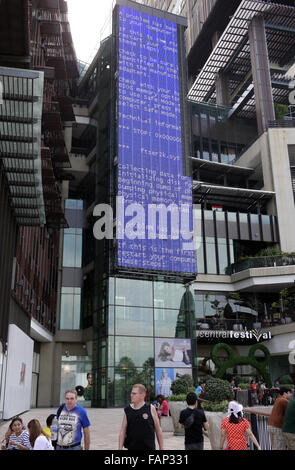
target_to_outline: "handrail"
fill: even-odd
[[[287,254],[285,255],[279,255],[255,257],[251,257],[244,260],[233,263],[227,268],[228,274],[232,275],[233,274],[249,269],[268,267],[275,267],[295,265],[295,254]]]
[[[270,417],[271,413],[265,413],[260,411],[254,410],[252,410],[248,408],[244,408],[243,411],[246,412],[257,415],[268,417]]]

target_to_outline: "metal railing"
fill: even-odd
[[[268,421],[270,414],[265,413],[263,412],[259,412],[254,410],[244,409],[244,416],[250,423],[252,432],[256,438],[262,450],[272,450],[271,445],[270,436],[267,429]],[[248,445],[250,450],[256,450],[256,448],[251,440],[247,436]]]
[[[231,264],[227,269],[227,273],[226,274],[230,275],[249,269],[257,268],[270,267],[286,266],[295,265],[295,255],[291,254],[286,255],[282,255],[261,257],[255,257]]]
[[[295,127],[295,119],[294,117],[290,117],[292,118],[279,120],[273,121],[269,121],[269,123],[268,127],[271,128],[291,128]]]

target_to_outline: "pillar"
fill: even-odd
[[[275,112],[272,91],[270,70],[265,27],[264,18],[259,16],[258,16],[253,18],[253,19],[249,26],[249,38],[252,73],[254,87],[256,111],[257,117],[258,132],[260,136],[268,127],[268,121],[275,121]]]

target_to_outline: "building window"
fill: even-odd
[[[82,264],[82,229],[78,228],[70,228],[64,230],[64,235],[63,258],[63,267],[67,267],[80,268]]]
[[[153,336],[153,310],[148,308],[124,306],[116,306],[116,335],[130,335],[130,331],[137,336]]]
[[[79,210],[83,210],[83,200],[67,199],[65,202],[65,207],[66,209]]]
[[[144,281],[134,280],[129,279],[117,278],[116,281],[116,288],[115,299],[116,305],[128,306],[149,307],[153,307],[152,292],[152,283],[148,281]]]
[[[81,305],[81,288],[62,287],[61,298],[60,324],[60,329],[76,330],[80,329]]]

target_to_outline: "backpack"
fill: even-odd
[[[56,415],[57,419],[58,419],[64,406],[65,406],[65,403],[64,403],[61,405],[60,406],[57,411]]]
[[[193,409],[193,411],[190,415],[185,421],[184,424],[184,428],[186,429],[190,428],[193,424],[195,420],[195,412]]]

